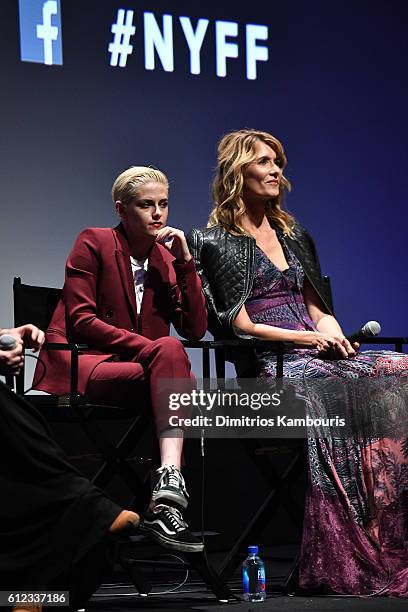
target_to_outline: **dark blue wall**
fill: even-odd
[[[11,280],[18,273],[28,282],[61,285],[65,258],[77,232],[83,227],[115,224],[109,189],[116,175],[130,164],[154,164],[167,172],[171,181],[171,223],[184,229],[205,224],[210,207],[209,186],[214,165],[217,140],[228,130],[249,126],[270,131],[284,142],[289,161],[287,173],[294,186],[286,205],[306,225],[317,241],[324,272],[332,277],[337,315],[348,331],[371,317],[381,321],[385,334],[408,334],[405,305],[407,297],[406,260],[407,231],[405,201],[408,190],[407,143],[407,3],[402,1],[333,0],[270,2],[251,1],[246,8],[239,8],[236,2],[199,3],[195,2],[137,2],[133,0],[62,0],[63,67],[20,62],[17,1],[3,0],[0,19],[1,119],[2,160],[0,174],[2,190],[0,296],[0,323],[11,324]],[[151,10],[159,20],[165,12],[175,16],[175,72],[144,70],[141,13]],[[118,8],[135,9],[134,52],[123,69],[110,67],[106,48],[112,36],[109,29]],[[240,22],[240,58],[228,61],[228,77],[215,76],[214,19]],[[269,25],[269,61],[258,64],[258,80],[246,80],[243,27],[247,22]],[[176,19],[181,15],[211,19],[202,52],[202,74],[189,75],[187,48]]]

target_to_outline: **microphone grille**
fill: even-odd
[[[9,334],[4,334],[0,336],[0,347],[4,350],[11,350],[15,348],[16,344],[16,338],[13,336]]]
[[[362,330],[362,334],[365,336],[374,336],[378,335],[381,331],[381,327],[379,323],[376,321],[369,321],[363,326]]]

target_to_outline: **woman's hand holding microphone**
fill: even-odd
[[[314,331],[308,331],[304,332],[298,332],[303,335],[300,344],[304,346],[312,347],[317,349],[321,358],[326,359],[331,359],[335,360],[340,359],[346,359],[350,357],[354,357],[360,345],[356,342],[350,343],[348,339],[342,335],[325,333]]]

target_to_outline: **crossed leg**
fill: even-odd
[[[92,401],[135,403],[135,410],[140,401],[150,401],[159,441],[161,465],[156,474],[158,481],[152,492],[152,500],[149,510],[145,515],[142,527],[149,531],[150,535],[166,547],[189,552],[195,552],[203,549],[203,544],[190,533],[181,513],[188,506],[188,495],[180,469],[184,439],[182,429],[170,427],[169,420],[170,413],[168,403],[161,393],[160,384],[162,380],[180,380],[180,388],[184,391],[193,389],[194,379],[191,374],[191,366],[183,346],[179,340],[173,337],[163,337],[152,342],[131,361],[111,361],[100,363],[94,370],[88,383],[87,394]]]

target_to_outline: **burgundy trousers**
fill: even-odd
[[[171,428],[169,424],[169,417],[168,402],[165,394],[161,393],[162,386],[159,381],[167,380],[180,379],[180,392],[191,390],[194,386],[194,377],[191,372],[191,366],[185,350],[179,339],[170,336],[166,336],[153,341],[146,348],[142,349],[132,361],[122,361],[118,360],[102,362],[94,370],[89,380],[86,392],[90,400],[94,402],[135,404],[135,410],[140,401],[150,396],[151,405],[158,435]],[[178,416],[186,416],[186,410],[184,409]]]

